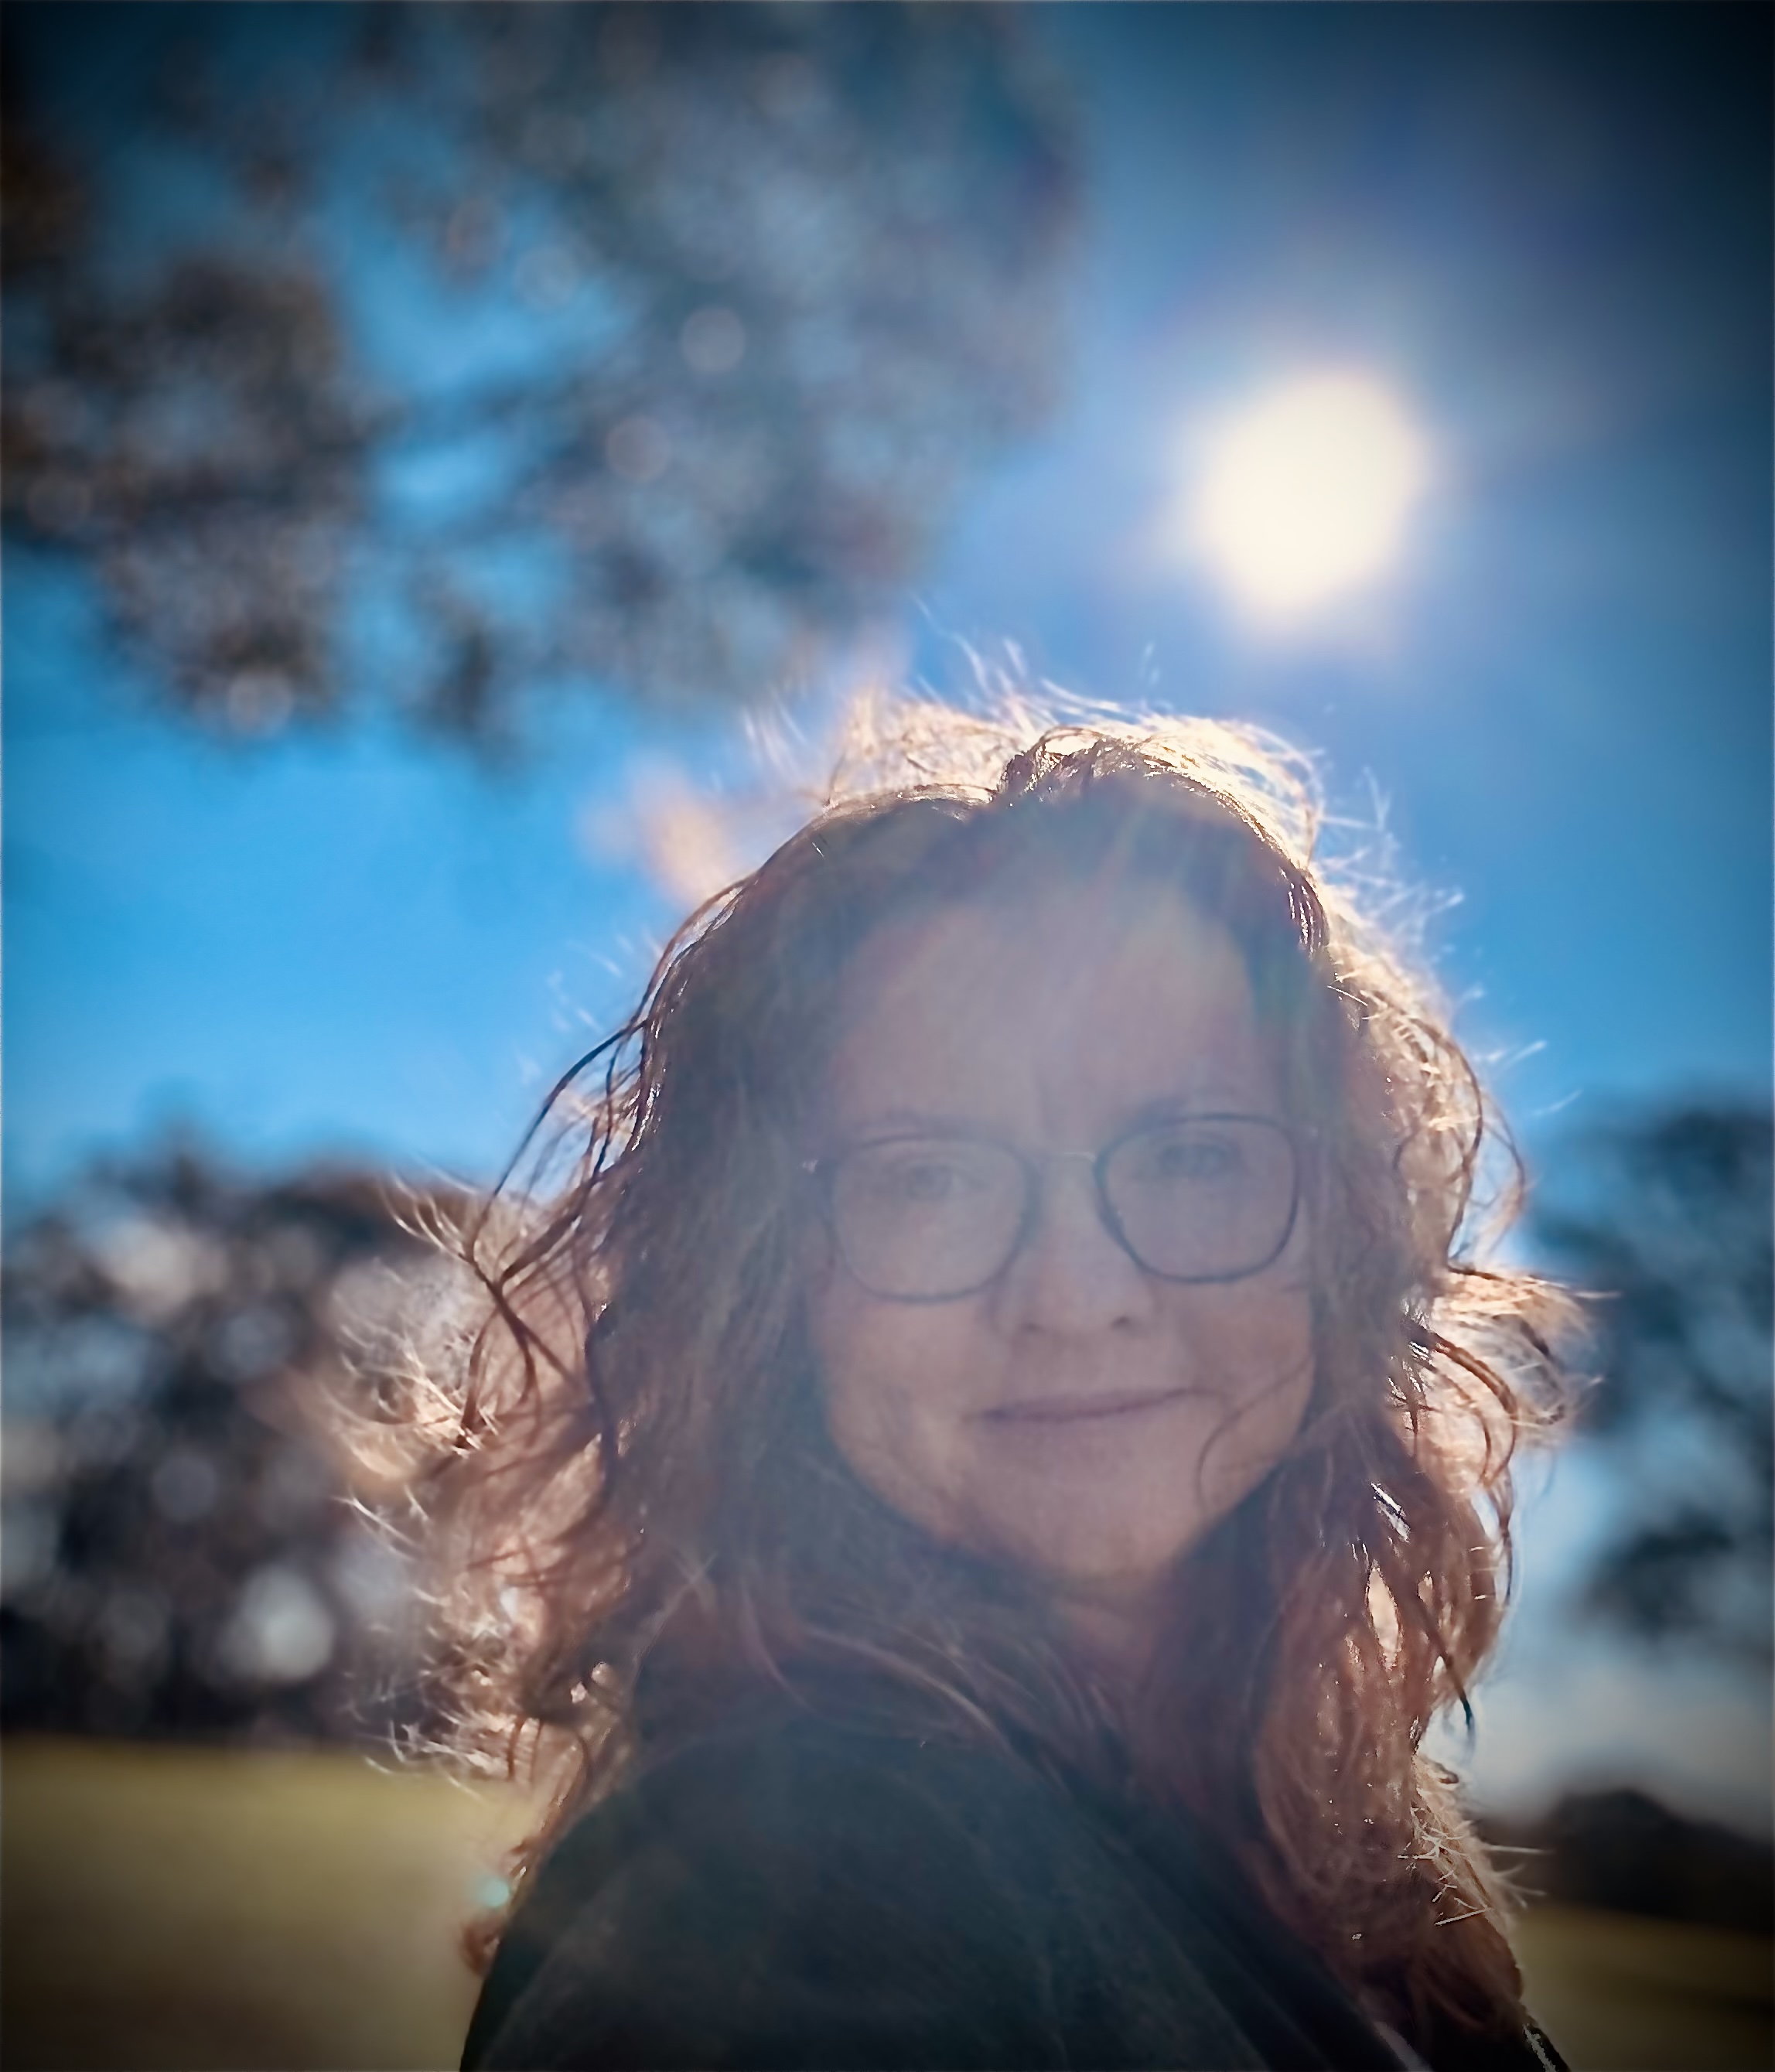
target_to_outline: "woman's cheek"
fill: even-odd
[[[1234,1450],[1239,1457],[1255,1456],[1264,1470],[1286,1449],[1297,1432],[1313,1388],[1314,1367],[1311,1296],[1304,1283],[1290,1283],[1264,1289],[1227,1290],[1237,1297],[1222,1319],[1209,1361],[1222,1376],[1239,1435]]]
[[[956,1371],[959,1355],[954,1318],[934,1309],[877,1301],[839,1272],[810,1305],[810,1326],[829,1435],[837,1451],[865,1486],[903,1515],[943,1536],[950,1527],[962,1466],[959,1458],[964,1375]]]

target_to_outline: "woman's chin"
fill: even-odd
[[[1121,1618],[1150,1609],[1204,1529],[1203,1521],[1170,1517],[1144,1522],[1126,1513],[1074,1505],[1061,1516],[1000,1519],[990,1535],[981,1535],[981,1551],[1045,1582],[1060,1605],[1093,1606]]]

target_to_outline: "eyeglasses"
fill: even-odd
[[[995,1138],[962,1135],[902,1135],[857,1144],[807,1167],[822,1187],[839,1254],[848,1270],[866,1290],[886,1300],[935,1302],[977,1293],[1003,1275],[1030,1236],[1040,1211],[1043,1166],[1077,1161],[1092,1166],[1099,1215],[1111,1235],[1144,1271],[1162,1280],[1188,1283],[1231,1282],[1259,1272],[1280,1256],[1299,1213],[1299,1168],[1293,1135],[1277,1120],[1243,1114],[1203,1114],[1165,1120],[1132,1129],[1096,1153],[1029,1154]]]

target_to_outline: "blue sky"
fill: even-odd
[[[1037,15],[1079,98],[1088,191],[1066,327],[1067,388],[1053,425],[983,482],[903,615],[908,652],[939,683],[958,675],[957,641],[1016,640],[1041,670],[1083,690],[1259,719],[1326,753],[1335,794],[1359,812],[1370,783],[1385,797],[1405,869],[1462,901],[1438,927],[1444,972],[1482,1048],[1536,1054],[1498,1072],[1531,1145],[1575,1104],[1675,1087],[1766,1085],[1770,1044],[1767,186],[1740,10],[1125,9]],[[672,911],[640,870],[590,854],[577,833],[590,805],[620,796],[633,758],[670,756],[696,780],[742,758],[734,729],[650,722],[594,689],[526,773],[490,775],[386,733],[232,752],[149,720],[75,574],[14,551],[6,580],[7,1151],[11,1182],[27,1198],[92,1149],[181,1114],[251,1156],[354,1147],[487,1174],[584,1014],[613,1011]],[[1200,574],[1150,545],[1190,429],[1288,374],[1330,364],[1379,372],[1425,426],[1439,471],[1399,569],[1327,631],[1288,641],[1249,637]]]
[[[1769,214],[1766,15],[1736,7],[1343,8],[1106,6],[1041,10],[1027,19],[1077,96],[1087,191],[1064,330],[1066,384],[1053,423],[979,484],[894,629],[910,664],[940,684],[959,675],[961,643],[1018,642],[1037,670],[1083,691],[1263,721],[1326,754],[1334,796],[1357,811],[1379,793],[1406,871],[1461,898],[1436,926],[1442,972],[1534,1154],[1556,1157],[1561,1129],[1618,1099],[1708,1088],[1767,1092],[1770,1054]],[[490,1177],[548,1079],[631,994],[674,906],[641,865],[586,839],[646,771],[732,782],[746,756],[736,722],[649,717],[594,686],[527,766],[491,774],[380,725],[254,750],[218,746],[151,717],[77,572],[15,548],[6,566],[6,1158],[12,1215],[91,1153],[179,1120],[253,1161],[341,1151]],[[1153,545],[1192,433],[1280,379],[1329,367],[1383,378],[1424,427],[1436,471],[1398,569],[1309,636],[1255,637],[1200,574]],[[129,68],[92,89],[128,117]]]

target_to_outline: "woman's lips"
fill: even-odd
[[[1198,1392],[1186,1387],[1161,1391],[1033,1398],[996,1406],[980,1414],[983,1421],[999,1425],[1050,1426],[1084,1424],[1137,1415],[1173,1404]]]

